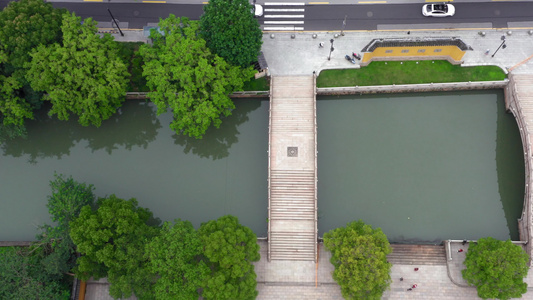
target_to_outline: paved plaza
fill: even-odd
[[[273,76],[308,75],[325,69],[340,68],[359,68],[358,64],[352,64],[344,59],[344,55],[359,51],[374,38],[393,38],[458,37],[474,49],[465,53],[463,66],[482,65],[497,65],[516,74],[533,74],[533,60],[528,60],[533,54],[533,24],[514,24],[523,25],[521,29],[503,30],[482,30],[486,33],[482,36],[479,29],[457,30],[408,31],[390,28],[386,31],[363,31],[345,32],[344,36],[334,37],[341,32],[295,33],[284,33],[264,34],[262,50],[269,67],[269,73]],[[261,241],[261,261],[255,263],[258,282],[259,299],[342,299],[339,286],[335,284],[331,275],[333,268],[329,261],[329,254],[320,244],[318,264],[308,261],[266,261],[266,241]],[[461,248],[468,252],[468,245],[463,246],[459,243],[451,243],[448,254],[447,265],[393,265],[391,274],[392,282],[389,290],[384,294],[383,299],[440,299],[445,300],[478,299],[475,288],[468,287],[461,276],[465,252],[457,252]],[[107,283],[88,283],[86,299],[111,299],[107,294]],[[126,30],[124,38],[115,34],[116,40],[135,41],[144,39],[142,31]],[[501,49],[492,58],[492,55],[500,45],[502,36],[506,37],[507,48]],[[521,298],[525,299],[533,299],[533,289],[529,287],[529,292]],[[533,287],[533,276],[531,273],[526,279],[528,286]],[[328,61],[331,38],[335,49]],[[413,284],[417,284],[416,288],[411,291],[406,290]],[[324,42],[326,46],[322,48],[318,47],[320,42]],[[419,267],[419,271],[414,271],[414,267]]]

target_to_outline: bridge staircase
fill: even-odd
[[[317,202],[316,185],[317,181],[316,168],[316,113],[315,76],[298,76],[294,77],[272,77],[270,107],[269,146],[269,164],[268,187],[269,196],[268,251],[268,260],[306,260],[315,261],[317,250]]]

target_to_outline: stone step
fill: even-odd
[[[310,237],[314,239],[316,239],[316,236],[314,232],[312,231],[285,231],[278,230],[270,232],[272,238],[273,237],[291,237],[295,236]]]
[[[415,265],[442,265],[446,264],[446,254],[444,246],[440,245],[421,245],[399,244],[391,244],[393,252],[388,255],[388,261],[394,264]]]
[[[271,207],[272,209],[277,208],[275,209],[284,208],[294,210],[301,210],[299,209],[308,210],[315,210],[314,203],[293,204],[291,203],[271,203]]]
[[[275,215],[271,214],[270,221],[272,222],[278,220],[308,220],[315,221],[315,219],[314,215],[312,216],[291,216]]]
[[[297,186],[304,185],[310,185],[314,186],[315,182],[315,178],[310,177],[308,178],[302,178],[296,177],[298,178],[291,177],[283,178],[275,177],[271,177],[270,181],[273,185],[275,184],[280,186],[284,186],[299,185]]]
[[[276,209],[272,209],[271,207],[270,216],[271,220],[283,218],[293,218],[298,219],[296,218],[314,219],[315,217],[315,211],[313,210],[308,210],[304,211],[298,210],[291,210],[287,211]]]

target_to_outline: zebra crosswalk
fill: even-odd
[[[262,20],[262,29],[265,31],[276,31],[297,30],[299,31],[304,30],[304,23],[305,3],[303,2],[288,3],[276,2],[267,2],[263,4],[264,10],[264,14]]]

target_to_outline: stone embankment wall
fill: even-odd
[[[363,94],[392,93],[423,92],[448,91],[467,90],[497,89],[506,87],[509,81],[506,79],[502,81],[492,81],[470,82],[437,83],[423,84],[386,85],[374,86],[335,87],[331,88],[317,88],[317,95],[340,95]]]

